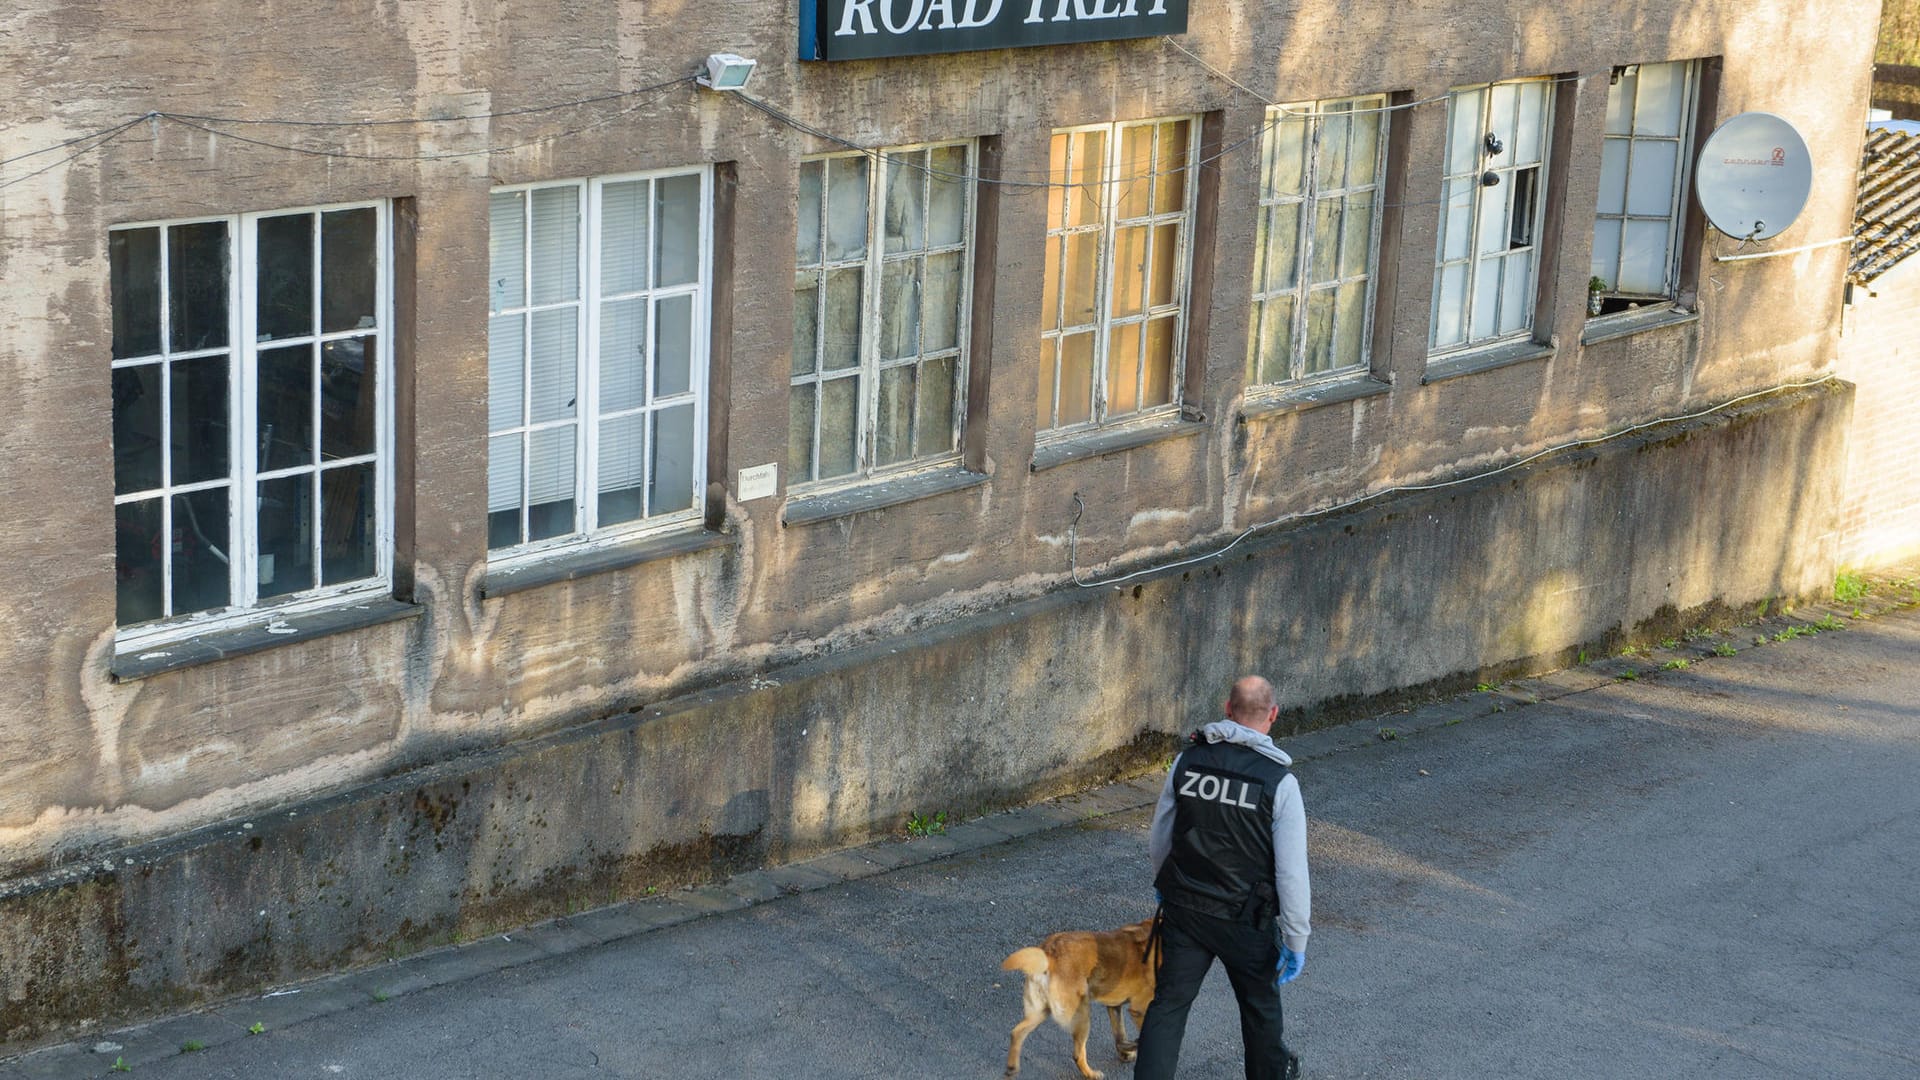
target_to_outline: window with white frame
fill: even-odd
[[[794,340],[790,376],[788,473],[791,484],[866,476],[895,467],[920,465],[956,456],[964,406],[974,155],[972,143],[954,142],[808,159],[801,163],[796,251]]]
[[[710,207],[708,170],[695,169],[496,189],[491,199],[489,359],[488,544],[496,558],[666,523],[698,520],[705,465]]]
[[[1252,316],[1249,327],[1248,383],[1268,384],[1361,367],[1367,363],[1385,164],[1386,96],[1371,96],[1277,106],[1269,110],[1262,144],[1260,209],[1257,223]]]
[[[113,228],[109,235],[117,623],[166,633],[178,620],[198,627],[261,607],[385,588],[390,578],[388,205],[368,203]]]
[[[1532,330],[1538,268],[1538,241],[1545,214],[1553,80],[1539,77],[1453,90],[1449,95],[1445,173],[1430,335],[1431,353],[1438,354],[1525,335]]]
[[[1631,65],[1614,70],[1609,92],[1590,281],[1597,314],[1626,309],[1630,305],[1674,299],[1678,292],[1679,260],[1697,88],[1696,65],[1690,62]]]
[[[1071,431],[1176,405],[1180,376],[1193,196],[1188,170],[1196,155],[1197,121],[1183,117],[1055,130],[1051,142],[1047,243],[1042,302],[1041,367],[1037,398],[1038,427],[1043,431]]]

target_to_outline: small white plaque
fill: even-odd
[[[739,470],[737,492],[737,499],[742,502],[750,501],[774,495],[778,484],[778,463],[768,463],[762,465]]]

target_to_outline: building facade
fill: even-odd
[[[1844,248],[1718,261],[1847,235],[1863,112],[1873,43],[1871,3],[1472,4],[865,0],[796,4],[254,4],[208,0],[153,11],[22,0],[0,22],[10,116],[0,194],[0,448],[14,507],[0,522],[8,596],[0,608],[0,1037],[35,1039],[79,1018],[131,1014],[887,831],[913,808],[988,809],[1150,764],[1241,669],[1271,673],[1294,725],[1557,658],[1661,622],[1828,585],[1851,390],[1833,381]],[[1723,119],[1751,110],[1784,115],[1808,138],[1815,183],[1794,226],[1759,246],[1710,229],[1688,193],[1698,146]]]
[[[1920,151],[1920,137],[1889,126],[1869,131],[1861,163],[1838,373],[1857,387],[1853,434],[1849,441],[1840,558],[1847,565],[1863,567],[1901,562],[1920,554],[1920,483],[1913,464],[1920,449],[1920,425],[1914,424],[1912,407],[1920,403],[1914,380],[1920,373],[1920,258]]]

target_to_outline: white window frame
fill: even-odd
[[[574,527],[571,532],[488,551],[489,566],[511,566],[574,550],[602,547],[703,522],[705,513],[706,459],[709,438],[711,319],[713,259],[713,169],[703,165],[493,187],[488,196],[525,192],[521,259],[526,293],[521,304],[496,310],[489,304],[488,316],[527,313],[524,334],[531,336],[533,310],[575,307],[575,412],[569,420],[524,422],[532,397],[531,343],[523,336],[522,373],[523,422],[495,433],[489,424],[488,440],[511,432],[522,435],[520,490],[522,533],[526,531],[531,454],[527,452],[527,432],[574,424]],[[599,429],[601,424],[599,367],[601,307],[606,301],[645,296],[651,301],[678,295],[694,296],[687,394],[664,404],[651,396],[656,366],[650,362],[644,374],[648,390],[646,403],[621,414],[658,412],[691,401],[694,417],[692,444],[692,504],[687,509],[602,527],[598,524]],[[606,185],[691,175],[699,177],[697,278],[690,284],[648,288],[609,296],[602,294],[601,204]],[[570,301],[534,302],[530,219],[533,190],[573,187],[580,191],[576,252],[579,295]],[[652,444],[644,441],[648,465],[642,468],[643,486],[650,475]],[[650,200],[648,238],[659,235]],[[650,316],[647,327],[650,342],[656,325]]]
[[[1048,245],[1063,244],[1068,235],[1094,233],[1100,236],[1096,273],[1094,322],[1054,326],[1055,313],[1042,313],[1042,350],[1052,355],[1051,363],[1042,358],[1041,378],[1051,369],[1053,382],[1051,415],[1036,417],[1037,439],[1044,442],[1120,424],[1155,420],[1179,412],[1183,406],[1186,342],[1191,303],[1190,288],[1202,116],[1183,114],[1053,128],[1048,140],[1068,135],[1070,156],[1075,133],[1106,131],[1100,184],[1100,221],[1072,226],[1063,216],[1060,227],[1046,230]],[[1145,226],[1150,246],[1155,228],[1166,223],[1179,225],[1179,250],[1175,253],[1172,302],[1155,306],[1147,296],[1140,312],[1114,317],[1112,307],[1115,238],[1121,223],[1118,203],[1121,186],[1123,133],[1130,128],[1151,127],[1183,121],[1187,123],[1186,164],[1178,170],[1185,173],[1182,204],[1178,211],[1154,212],[1150,199],[1147,214],[1124,219],[1127,226]],[[1114,326],[1130,323],[1146,324],[1170,312],[1174,319],[1168,402],[1112,416],[1108,414],[1109,348]],[[1088,420],[1059,425],[1062,339],[1093,329],[1092,401]],[[1050,176],[1047,198],[1062,199],[1059,189],[1079,187],[1070,181],[1076,169],[1069,157],[1065,177]],[[1064,254],[1058,263],[1063,279],[1055,288],[1055,302],[1063,312],[1067,299]],[[1138,392],[1144,395],[1146,373],[1142,369]]]
[[[818,351],[813,372],[789,375],[789,387],[807,384],[815,387],[811,456],[812,472],[820,468],[822,383],[853,377],[863,382],[859,396],[854,469],[850,473],[817,479],[795,475],[789,477],[788,490],[812,493],[857,485],[890,476],[943,468],[960,459],[963,445],[970,352],[972,287],[976,249],[978,139],[958,139],[889,146],[877,150],[805,156],[801,163],[821,162],[825,179],[830,160],[867,157],[867,242],[865,255],[857,260],[832,260],[825,255],[826,219],[821,220],[821,261],[797,271],[817,276],[816,339],[822,332],[827,295],[825,279],[832,270],[858,266],[862,268],[860,357],[856,368],[824,371]],[[878,418],[881,372],[923,364],[930,357],[923,351],[893,361],[881,358],[882,306],[886,264],[954,252],[961,253],[962,277],[956,332],[956,357],[952,420],[953,444],[949,450],[885,465],[873,464],[872,449]],[[951,147],[964,147],[965,215],[960,243],[886,253],[884,233],[886,174],[891,156]]]
[[[226,353],[228,366],[228,477],[179,485],[171,484],[171,455],[164,456],[160,487],[114,496],[114,505],[161,498],[162,537],[171,537],[174,496],[224,487],[228,489],[229,604],[222,608],[162,618],[115,631],[116,650],[127,651],[355,602],[391,593],[393,554],[393,391],[392,220],[390,199],[283,208],[253,213],[133,222],[113,226],[109,232],[161,229],[159,353],[111,361],[114,370],[204,357]],[[259,480],[321,472],[322,462],[262,472],[258,469],[258,352],[304,341],[319,343],[364,336],[373,329],[376,407],[373,453],[325,463],[333,469],[369,463],[374,465],[374,576],[260,600],[258,504]],[[257,339],[257,223],[263,219],[295,215],[318,216],[329,212],[371,208],[376,212],[375,326],[263,341]],[[213,222],[227,223],[228,346],[171,353],[167,230],[171,228]],[[161,437],[171,431],[171,392],[161,391]],[[173,564],[169,558],[162,567],[163,605],[171,607]],[[317,267],[324,252],[316,236],[313,253],[316,320],[322,279]],[[321,396],[316,386],[312,398],[314,438],[319,439]],[[315,508],[315,544],[320,540],[321,508]],[[316,553],[314,571],[319,576],[321,565]]]
[[[1550,187],[1555,99],[1553,76],[1536,76],[1452,88],[1448,93],[1440,221],[1436,243],[1435,273],[1429,323],[1429,360],[1532,337],[1538,315],[1538,288],[1543,236],[1549,200],[1555,196]],[[1502,218],[1510,234],[1514,218],[1515,176],[1524,169],[1535,170],[1529,244],[1486,253],[1480,250],[1480,235],[1484,225],[1488,189],[1468,181],[1488,173],[1497,174],[1501,182],[1493,189],[1504,195]],[[1493,98],[1501,87],[1544,87],[1538,120],[1540,155],[1537,165],[1515,166],[1517,134],[1523,114],[1516,101],[1515,132],[1492,133]],[[1445,273],[1453,266],[1466,266],[1460,311],[1461,341],[1440,344],[1441,304]],[[1446,192],[1456,184],[1473,193],[1466,221],[1466,254],[1452,257],[1447,254],[1452,206]],[[1487,263],[1497,263],[1498,280],[1494,301],[1493,332],[1474,336],[1475,299]],[[1500,332],[1509,299],[1515,292],[1526,308],[1526,316],[1519,327]],[[1481,96],[1472,132],[1461,131],[1460,98],[1478,92]],[[1516,252],[1527,253],[1527,278],[1511,291],[1505,276]],[[1488,152],[1486,140],[1490,133],[1500,135],[1505,148],[1498,155]],[[1462,147],[1471,147],[1467,169],[1460,169]]]
[[[1619,213],[1596,209],[1594,258],[1598,256],[1597,232],[1611,222],[1621,239],[1616,245],[1614,263],[1604,275],[1590,260],[1590,275],[1609,283],[1600,296],[1651,304],[1671,303],[1679,298],[1682,248],[1687,222],[1688,189],[1697,145],[1695,141],[1698,109],[1700,63],[1696,60],[1633,65],[1635,101],[1626,108],[1627,133],[1621,134],[1608,130],[1603,136],[1603,158],[1608,144],[1625,143],[1627,157],[1623,167],[1623,204]],[[1663,220],[1666,224],[1666,256],[1664,262],[1664,286],[1660,293],[1624,292],[1619,289],[1619,267],[1625,256],[1624,234],[1627,223]],[[1640,74],[1648,67],[1677,66],[1681,77],[1679,132],[1673,136],[1637,134],[1634,130],[1639,100]],[[1674,144],[1676,163],[1668,209],[1664,215],[1634,214],[1631,209],[1632,179],[1637,145],[1657,142]],[[1608,127],[1612,127],[1613,97],[1625,69],[1617,68],[1612,72],[1608,101]]]
[[[1247,380],[1250,387],[1266,387],[1309,380],[1346,377],[1371,365],[1375,299],[1378,288],[1381,226],[1388,167],[1387,154],[1390,117],[1387,94],[1371,94],[1270,106],[1261,146],[1261,176],[1249,337]],[[1366,284],[1362,305],[1358,361],[1311,373],[1306,370],[1310,308],[1313,294],[1336,291],[1363,280]],[[1341,277],[1338,264],[1349,222],[1344,211],[1341,215],[1341,235],[1336,244],[1334,280],[1318,283],[1312,271],[1316,248],[1315,211],[1319,203],[1371,189],[1370,233],[1362,272]],[[1378,117],[1373,178],[1366,182],[1327,189],[1320,188],[1320,156],[1328,118],[1368,113]],[[1266,240],[1279,214],[1296,214],[1295,284],[1269,291],[1262,289],[1267,262]],[[1278,379],[1260,379],[1270,301],[1292,299],[1287,336],[1287,375]],[[1282,147],[1277,134],[1282,124],[1304,125],[1302,180],[1298,194],[1276,191],[1276,156]],[[1349,106],[1346,112],[1326,113],[1328,106]]]

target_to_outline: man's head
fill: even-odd
[[[1262,677],[1249,675],[1237,679],[1232,686],[1226,705],[1226,716],[1245,727],[1267,734],[1278,714],[1272,685]]]

